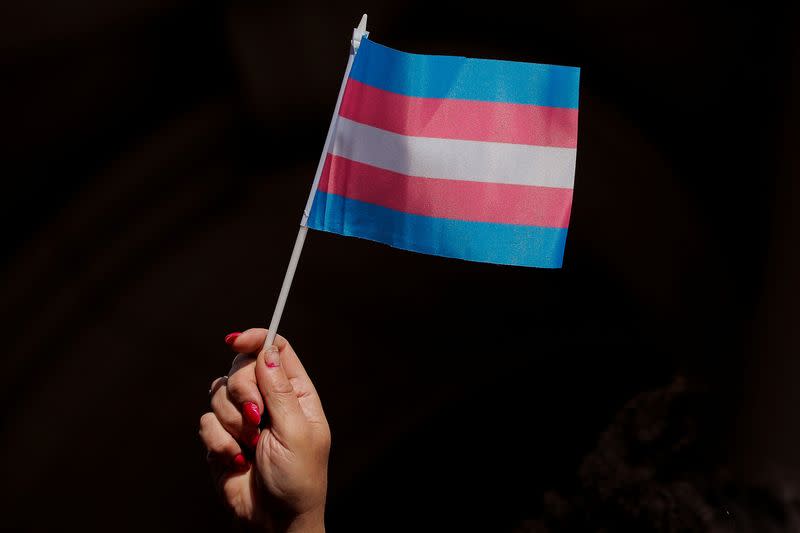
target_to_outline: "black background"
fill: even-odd
[[[753,477],[768,470],[796,480],[800,419],[796,414],[798,366],[798,245],[797,20],[789,9],[774,5],[624,1],[475,6],[466,4],[293,2],[287,7],[252,1],[40,1],[6,3],[0,26],[2,75],[3,254],[0,307],[4,352],[0,363],[1,525],[12,529],[209,530],[229,526],[230,519],[215,498],[196,431],[211,379],[226,372],[232,355],[222,341],[226,333],[266,324],[276,299],[345,64],[351,29],[366,10],[373,40],[402,50],[581,66],[580,130],[575,195],[564,269],[553,271],[476,264],[405,252],[361,240],[311,232],[281,326],[317,384],[333,431],[328,521],[331,531],[436,529],[502,531],[539,512],[544,489],[567,486],[600,433],[628,398],[681,375],[706,384],[721,408],[720,456]]]

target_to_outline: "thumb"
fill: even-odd
[[[269,346],[263,348],[257,357],[255,371],[257,384],[264,399],[271,421],[271,429],[275,435],[284,445],[301,432],[306,420],[302,410],[295,390],[284,369],[280,350],[275,346]]]

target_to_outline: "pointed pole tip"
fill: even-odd
[[[367,23],[367,14],[363,14],[361,19],[357,28],[354,28],[352,41],[351,41],[353,52],[354,53],[358,50],[362,38],[369,35],[369,33],[366,29]]]

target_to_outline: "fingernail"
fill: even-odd
[[[265,360],[267,368],[274,368],[280,366],[280,357],[278,348],[273,345],[266,349],[265,356]]]
[[[233,460],[234,464],[238,467],[243,467],[247,465],[247,460],[244,456],[244,455],[240,453],[235,456]]]
[[[255,403],[251,402],[245,402],[243,406],[243,414],[246,419],[250,424],[254,425],[258,425],[261,419],[261,415],[258,407]]]
[[[256,448],[260,438],[260,433],[256,433],[251,437],[250,442],[251,449],[252,448]]]
[[[225,338],[225,343],[228,345],[232,345],[236,338],[241,335],[241,332],[235,332],[228,334]]]

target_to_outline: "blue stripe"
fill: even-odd
[[[383,243],[401,249],[447,257],[490,263],[548,268],[561,268],[567,232],[567,228],[553,228],[467,221],[428,217],[410,214],[324,192],[318,191],[315,196],[308,222],[310,228],[348,236],[353,236]]]
[[[578,109],[580,68],[554,65],[468,58],[453,56],[419,55],[400,52],[363,38],[349,77],[368,85],[392,92],[415,97],[463,99],[493,102],[501,102]]]

